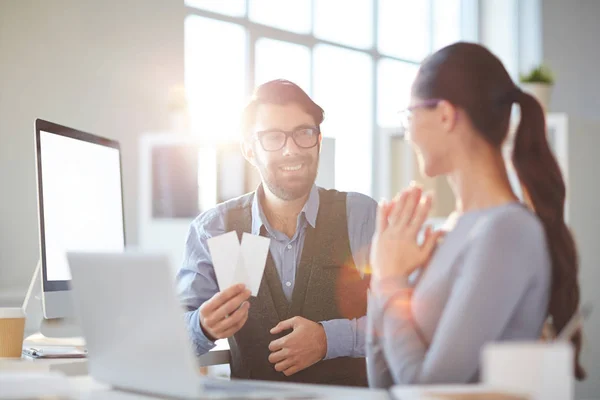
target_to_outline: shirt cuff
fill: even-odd
[[[377,315],[384,313],[391,304],[397,305],[397,310],[405,313],[409,312],[412,295],[414,289],[410,284],[406,277],[394,277],[376,281],[372,280],[370,284],[370,292],[373,309],[373,313]]]
[[[320,322],[324,329],[326,334],[327,346],[327,352],[324,360],[326,360],[341,357],[353,356],[353,351],[355,347],[355,335],[352,326],[352,321],[345,319],[336,319],[334,320],[324,321]]]
[[[198,356],[206,353],[216,346],[215,342],[214,342],[207,338],[202,329],[200,325],[199,316],[199,309],[195,309],[197,310],[186,312],[185,315],[186,323],[191,340],[194,346],[195,351]]]

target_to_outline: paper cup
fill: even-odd
[[[0,307],[0,358],[20,358],[22,353],[25,324],[25,315],[22,308],[4,308]]]
[[[520,393],[526,394],[533,400],[557,399],[566,400],[572,399],[574,386],[573,373],[574,356],[572,347],[570,343],[554,342],[506,342],[486,345],[482,353],[482,382],[489,385]]]

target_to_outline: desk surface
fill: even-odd
[[[399,387],[394,388],[390,391],[362,388],[334,387],[318,385],[290,384],[285,385],[291,387],[297,387],[299,393],[309,391],[317,395],[321,399],[378,400],[390,400],[394,398],[398,400],[420,400],[425,393],[441,392],[446,393],[477,394],[493,392],[493,389],[482,385],[461,385],[422,387],[417,386]],[[155,399],[159,397],[121,391],[113,389],[106,385],[97,382],[86,374],[66,378],[71,395],[67,397],[60,397],[56,399],[73,400],[81,399],[88,400],[146,400]],[[68,360],[39,360],[33,361],[0,359],[0,372],[47,372],[44,367],[52,366],[57,367],[69,365]],[[71,361],[85,366],[85,360]]]
[[[73,397],[77,399],[94,400],[143,400],[156,399],[157,397],[152,397],[140,394],[119,391],[100,384],[88,377],[77,377],[70,378],[77,389],[78,397]],[[363,388],[328,387],[318,386],[316,392],[312,385],[298,385],[300,390],[308,388],[314,393],[318,393],[319,399],[337,399],[360,400],[391,400],[388,391]],[[285,396],[280,399],[285,400]]]
[[[0,358],[0,371],[36,371],[40,372],[57,371],[69,376],[84,376],[88,374],[88,370],[87,359],[70,358],[56,359],[32,359],[24,357],[20,359],[4,359]],[[213,365],[228,364],[230,359],[230,355],[227,342],[218,341],[216,347],[206,354],[198,357],[198,363],[200,367],[204,367]],[[36,343],[26,341],[23,346],[31,346]]]
[[[92,378],[88,376],[80,376],[59,379],[63,386],[60,392],[49,393],[46,390],[45,395],[50,396],[59,400],[127,400],[147,400],[161,398],[160,397],[122,391],[113,389],[106,385],[97,382]],[[298,394],[309,392],[315,395],[320,399],[378,400],[390,400],[388,391],[363,388],[329,387],[318,385],[285,384],[294,387],[298,387]],[[5,390],[14,391],[15,387],[11,388],[5,388]],[[52,396],[59,393],[63,396]],[[29,396],[33,393],[29,391]],[[17,388],[20,394],[22,392]],[[2,397],[0,390],[0,398]],[[281,397],[282,400],[286,397]]]
[[[102,399],[115,400],[141,400],[156,399],[157,397],[119,391],[97,382],[88,375],[87,359],[38,359],[34,360],[25,358],[19,359],[0,359],[0,372],[59,372],[67,376],[74,394],[66,399],[75,399],[98,400]],[[302,390],[309,388],[312,393],[316,392],[322,398],[333,398],[369,400],[390,400],[387,391],[362,388],[328,387],[311,385],[289,384],[295,386]],[[229,350],[219,346],[199,358],[200,365],[212,365],[229,362]]]

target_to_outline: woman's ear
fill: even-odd
[[[457,124],[459,116],[458,108],[454,105],[446,100],[442,100],[438,105],[442,126],[445,132],[452,132],[455,128]]]

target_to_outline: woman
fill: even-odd
[[[446,175],[456,196],[455,226],[441,238],[441,233],[427,230],[423,244],[418,244],[417,237],[431,206],[431,198],[413,185],[390,203],[383,202],[378,211],[378,224],[373,243],[371,261],[373,272],[368,315],[367,360],[370,386],[388,387],[394,384],[432,384],[477,382],[479,375],[479,359],[482,346],[491,341],[538,340],[546,317],[552,317],[555,329],[559,332],[578,308],[577,257],[574,241],[564,222],[565,186],[557,163],[546,139],[544,114],[538,102],[515,86],[499,59],[477,44],[457,43],[438,51],[423,62],[413,85],[407,125],[408,136],[418,155],[422,172],[430,177]],[[519,104],[522,116],[515,141],[513,163],[532,203],[535,213],[519,202],[511,189],[501,149],[508,132],[511,108],[514,103]],[[578,355],[582,338],[579,332],[573,340]],[[576,357],[576,376],[583,379],[584,373]]]

